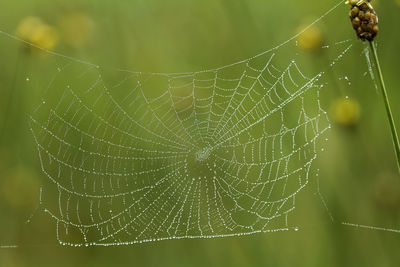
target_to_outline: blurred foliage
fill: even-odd
[[[72,46],[76,48],[83,47],[90,43],[93,38],[94,26],[94,22],[89,16],[84,13],[80,12],[68,12],[70,13],[63,14],[59,20],[58,23],[61,34],[65,43]]]
[[[328,133],[325,148],[317,163],[319,171],[314,173],[311,185],[298,194],[296,211],[290,217],[292,224],[299,225],[300,231],[217,239],[167,241],[124,247],[63,248],[56,245],[55,222],[42,212],[34,212],[39,202],[39,186],[47,182],[41,171],[37,154],[29,129],[27,117],[38,103],[50,79],[50,74],[57,68],[53,58],[21,43],[0,35],[0,227],[0,245],[19,243],[20,249],[0,249],[0,266],[123,266],[128,265],[151,266],[397,266],[400,261],[398,250],[400,243],[400,234],[341,226],[342,221],[400,229],[400,184],[388,127],[380,97],[369,77],[363,52],[365,45],[355,39],[353,50],[342,59],[345,69],[352,78],[351,82],[338,81],[336,73],[328,73],[331,79],[321,96],[321,102],[332,118],[333,129]],[[80,0],[62,1],[39,0],[35,1],[19,0],[2,3],[5,12],[0,18],[0,29],[50,50],[113,68],[158,72],[191,71],[225,65],[251,56],[285,41],[333,6],[336,1],[298,1],[214,0],[190,1],[169,0],[105,1]],[[400,92],[398,82],[400,36],[398,34],[400,0],[373,1],[380,20],[380,32],[377,38],[380,56],[396,122],[400,126]],[[328,64],[322,45],[355,37],[348,18],[348,7],[343,4],[335,12],[298,39],[299,47],[307,56],[305,68],[316,72]],[[333,224],[317,192],[322,195],[334,219]],[[33,215],[30,224],[24,224]]]

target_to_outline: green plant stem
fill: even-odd
[[[399,174],[400,172],[400,144],[395,125],[393,117],[391,110],[389,101],[386,89],[384,82],[382,73],[377,53],[375,46],[373,42],[374,41],[370,41],[370,47],[372,51],[374,60],[377,70],[382,94],[385,105],[386,112],[389,122],[395,151],[397,159],[397,163],[399,170]]]

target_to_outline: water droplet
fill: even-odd
[[[30,78],[29,77],[25,77],[27,78],[24,80],[29,81],[30,81]]]
[[[349,99],[349,96],[345,96],[346,99]]]
[[[298,226],[294,227],[294,231],[296,231],[296,232],[300,229],[297,227]]]

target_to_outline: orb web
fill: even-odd
[[[288,214],[294,210],[296,195],[307,185],[313,163],[317,157],[319,137],[330,127],[326,112],[321,107],[319,94],[324,85],[324,72],[303,71],[297,62],[295,53],[288,54],[284,47],[296,44],[294,36],[275,48],[245,60],[215,69],[182,73],[151,73],[111,70],[64,56],[44,95],[43,101],[30,117],[31,131],[38,149],[41,167],[49,182],[42,190],[55,194],[58,201],[41,200],[44,209],[57,223],[57,240],[64,245],[80,246],[99,245],[119,245],[171,239],[192,238],[206,238],[243,235],[261,232],[289,230]],[[331,69],[352,46],[345,41],[336,43],[337,57],[326,66]],[[339,3],[317,21],[337,7]]]

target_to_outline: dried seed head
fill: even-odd
[[[350,5],[351,7],[349,15],[353,28],[354,28],[359,39],[363,41],[372,41],[375,37],[379,31],[378,24],[378,18],[375,11],[370,3],[370,0],[350,0],[345,3]]]

